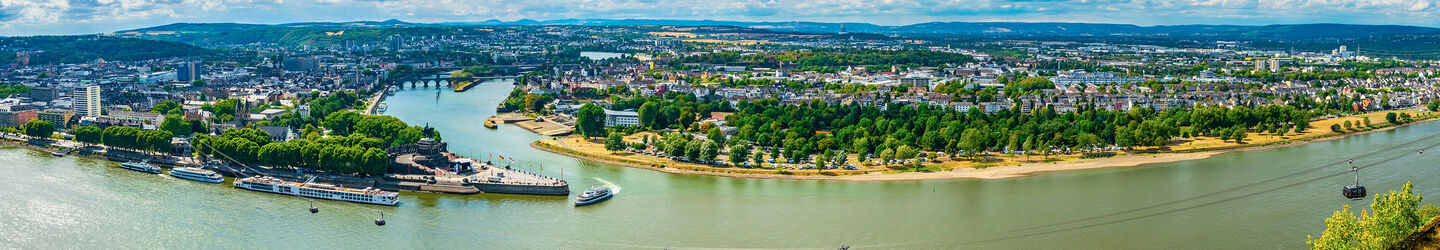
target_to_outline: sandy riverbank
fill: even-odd
[[[1432,118],[1422,121],[1418,121],[1360,132],[1356,132],[1292,140],[1284,143],[1251,146],[1195,152],[1175,153],[1129,154],[1106,158],[1042,163],[1029,163],[1017,165],[999,166],[978,169],[972,168],[959,168],[947,171],[924,172],[888,173],[879,172],[863,174],[847,175],[792,175],[747,173],[730,171],[734,168],[706,168],[699,170],[670,167],[657,167],[614,156],[594,156],[571,150],[565,150],[560,146],[545,141],[550,139],[532,142],[531,146],[538,149],[577,158],[612,164],[678,174],[691,174],[745,178],[815,180],[878,181],[934,180],[968,178],[975,179],[995,179],[1025,177],[1044,172],[1139,166],[1143,165],[1203,159],[1223,153],[1271,149],[1334,140],[1356,135],[1360,135],[1439,120],[1440,118]]]

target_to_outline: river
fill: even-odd
[[[54,158],[43,152],[13,147],[0,147],[0,191],[0,246],[24,248],[93,247],[116,248],[288,248],[298,246],[328,248],[565,248],[715,247],[834,248],[845,244],[859,248],[954,248],[1007,249],[1021,248],[1302,249],[1307,235],[1317,235],[1324,229],[1323,220],[1344,204],[1368,208],[1369,201],[1347,201],[1340,196],[1340,187],[1354,180],[1348,174],[1284,188],[1293,183],[1349,170],[1337,162],[1440,133],[1440,123],[1429,123],[1331,141],[1277,149],[1221,154],[1208,159],[1134,167],[1044,173],[1034,177],[992,180],[947,180],[864,182],[750,179],[672,174],[582,161],[529,148],[528,142],[545,138],[507,124],[493,131],[480,125],[511,88],[508,80],[496,80],[460,93],[423,88],[403,90],[388,99],[387,113],[415,125],[427,124],[442,131],[453,152],[475,156],[502,155],[551,176],[562,176],[576,193],[590,186],[611,183],[619,187],[616,199],[594,206],[574,208],[568,198],[488,194],[460,195],[402,193],[400,206],[390,207],[319,201],[320,214],[308,214],[306,199],[240,190],[226,184],[205,184],[122,170],[115,163],[77,157]],[[1362,171],[1362,181],[1374,195],[1414,181],[1417,194],[1440,194],[1438,148],[1432,153],[1408,156]],[[1359,166],[1404,154],[1440,141],[1432,139],[1355,160]],[[1326,165],[1324,169],[1211,196],[1205,195]],[[1203,197],[1173,204],[1074,223],[1060,223],[1196,197]],[[373,226],[376,210],[384,210],[388,226]]]

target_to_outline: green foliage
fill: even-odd
[[[112,61],[137,61],[164,58],[187,57],[213,55],[214,51],[181,43],[152,40],[89,35],[87,36],[37,36],[0,38],[0,47],[13,48],[32,48],[40,51],[29,54],[31,65],[40,65],[62,63],[84,63],[100,59]],[[0,53],[0,61],[11,62],[15,61],[16,53]]]
[[[16,83],[17,84],[8,84],[0,83],[0,97],[6,97],[15,94],[27,93],[30,92],[31,88],[25,85]]]
[[[55,129],[55,125],[51,122],[39,120],[30,120],[22,126],[22,130],[27,136],[43,138],[47,138],[54,133]]]
[[[604,143],[606,149],[612,151],[620,151],[625,149],[627,145],[623,142],[623,135],[620,133],[610,133],[605,140]]]
[[[346,109],[354,105],[358,98],[354,93],[342,91],[323,97],[317,99],[309,102],[310,107],[311,117],[327,117],[333,113],[339,111]]]
[[[180,115],[173,114],[171,115],[167,115],[164,120],[161,124],[159,129],[168,131],[172,133],[172,135],[179,136],[184,136],[192,134],[191,126],[189,123],[182,119]]]
[[[102,141],[102,131],[99,127],[93,126],[80,126],[73,129],[72,134],[74,134],[76,141],[93,144],[100,144]]]
[[[1432,100],[1426,104],[1429,111],[1435,112],[1436,111],[1440,111],[1440,100]]]
[[[746,162],[751,155],[751,147],[747,142],[738,146],[732,147],[728,154],[728,159],[732,164],[739,165]],[[759,151],[754,152],[759,154]]]
[[[597,105],[591,104],[586,104],[576,112],[576,132],[586,137],[593,137],[602,136],[606,133],[605,126],[605,122],[606,116],[603,109]]]
[[[1419,206],[1424,197],[1413,193],[1411,183],[1407,182],[1399,192],[1392,190],[1388,193],[1375,196],[1370,212],[1362,210],[1358,217],[1351,212],[1348,205],[1325,220],[1327,228],[1319,238],[1308,236],[1307,244],[1313,249],[1387,249],[1422,227],[1427,222],[1434,218],[1440,210],[1431,205]]]
[[[162,130],[142,130],[138,128],[121,126],[113,126],[103,129],[100,142],[107,146],[143,151],[166,152],[171,151],[171,132]]]
[[[678,67],[685,63],[702,63],[723,64],[737,66],[779,68],[779,62],[786,62],[786,65],[795,65],[801,68],[807,68],[862,65],[900,65],[939,66],[949,63],[958,63],[973,62],[974,59],[966,55],[926,50],[888,50],[866,49],[824,49],[809,51],[791,51],[761,54],[750,54],[746,55],[739,52],[722,52],[683,57],[671,62],[672,67]]]

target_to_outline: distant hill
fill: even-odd
[[[0,47],[6,47],[29,53],[30,65],[39,65],[59,63],[82,63],[102,59],[109,61],[135,61],[177,57],[205,56],[215,54],[215,51],[186,44],[174,42],[88,35],[89,36],[52,36],[10,37],[0,38]],[[0,62],[10,63],[15,61],[16,53],[0,53]]]
[[[262,24],[216,23],[177,23],[159,26],[128,30],[116,31],[117,34],[136,33],[220,33],[240,31],[287,29],[338,29],[361,28],[383,28],[406,27],[441,26],[433,24],[415,24],[392,19],[384,21],[325,22],[311,22],[276,24],[272,25]]]
[[[287,29],[335,29],[368,28],[469,26],[534,25],[585,25],[592,26],[615,25],[731,26],[783,32],[830,33],[846,32],[903,35],[940,36],[1026,37],[1045,36],[1153,36],[1179,38],[1231,39],[1248,40],[1295,40],[1318,39],[1344,40],[1402,34],[1440,34],[1440,28],[1394,25],[1314,24],[1287,24],[1256,26],[1236,25],[1183,25],[1141,26],[1128,24],[1080,23],[978,22],[934,22],[895,26],[885,26],[865,23],[781,22],[760,22],[704,20],[626,19],[565,19],[540,21],[525,19],[513,21],[490,20],[478,22],[412,23],[392,19],[384,21],[328,22],[313,22],[266,25],[260,24],[215,23],[209,24],[181,23],[115,32],[122,33],[216,33],[256,30]]]

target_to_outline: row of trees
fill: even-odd
[[[778,68],[782,62],[788,65],[795,65],[802,68],[829,67],[842,67],[856,65],[897,65],[938,66],[949,64],[971,62],[976,61],[969,56],[961,54],[924,50],[889,50],[867,49],[818,49],[810,51],[792,51],[756,54],[742,54],[738,52],[722,52],[683,57],[670,62],[672,67],[679,67],[686,63],[701,63],[722,64],[738,66],[763,67]]]
[[[97,127],[91,126],[82,126],[76,128],[74,133],[77,141],[94,144],[101,144],[111,147],[121,148],[144,151],[159,152],[170,152],[172,149],[171,139],[173,135],[169,131],[161,130],[142,130],[138,128],[121,126],[111,126],[101,130]],[[98,136],[95,132],[99,132]]]
[[[47,138],[53,134],[55,130],[55,126],[52,122],[37,120],[31,120],[21,126],[21,131],[25,134],[32,137]]]

